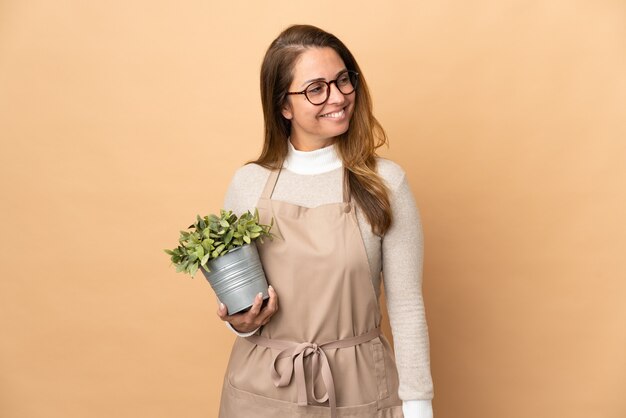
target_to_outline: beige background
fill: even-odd
[[[0,172],[2,221],[0,303],[0,416],[10,418],[53,417],[216,417],[222,376],[234,336],[219,320],[210,286],[200,275],[193,280],[175,273],[162,249],[175,246],[179,231],[199,214],[218,211],[233,170],[260,152],[262,123],[258,79],[261,58],[272,39],[289,23],[312,23],[335,33],[351,48],[371,86],[377,115],[390,135],[391,147],[381,152],[405,167],[423,217],[425,240],[424,293],[430,332],[435,418],[626,417],[626,258],[626,141],[626,2],[615,0],[382,2],[266,2],[36,1],[0,0]]]

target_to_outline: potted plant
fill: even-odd
[[[220,300],[227,306],[229,315],[249,309],[252,305],[256,295],[261,291],[264,300],[269,298],[267,281],[261,264],[256,245],[256,240],[263,244],[263,236],[272,240],[274,236],[270,231],[274,221],[273,217],[269,225],[260,224],[256,207],[253,215],[249,210],[238,217],[233,212],[221,209],[219,217],[213,214],[202,217],[197,215],[196,222],[188,227],[188,231],[180,231],[179,244],[176,248],[163,250],[170,256],[172,264],[176,265],[176,271],[189,274],[193,278],[198,269],[200,269]]]

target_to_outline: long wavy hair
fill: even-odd
[[[291,122],[282,115],[281,110],[287,99],[287,91],[292,82],[294,66],[298,58],[306,49],[329,47],[336,51],[348,69],[359,72],[359,84],[356,90],[355,106],[348,130],[339,136],[335,142],[337,151],[347,171],[352,197],[363,211],[374,233],[382,237],[391,225],[392,217],[388,189],[377,172],[376,149],[389,142],[381,125],[373,115],[372,102],[366,82],[355,58],[345,45],[335,36],[311,25],[292,25],[283,31],[271,44],[266,53],[261,67],[260,86],[264,120],[264,145],[259,158],[245,164],[255,163],[269,169],[281,168],[288,152],[288,141],[291,131]]]

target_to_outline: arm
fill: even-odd
[[[244,166],[236,171],[227,189],[222,208],[226,210],[231,210],[238,216],[245,212],[254,208],[262,189],[262,185],[265,180],[254,168]],[[269,290],[270,300],[266,307],[262,307],[263,299],[259,296],[257,296],[251,309],[246,312],[232,315],[229,316],[226,307],[218,301],[218,307],[217,314],[230,330],[240,337],[247,337],[254,334],[260,329],[262,325],[266,324],[278,309],[278,298],[274,289],[270,286]],[[246,331],[237,331],[237,329],[241,329]]]
[[[432,418],[432,400],[434,394],[430,368],[429,339],[422,292],[423,235],[420,215],[406,177],[404,174],[398,184],[390,187],[390,197],[393,216],[392,226],[382,239],[382,269],[390,323],[395,344],[395,353],[400,382],[399,395],[403,402],[403,410],[406,418]]]

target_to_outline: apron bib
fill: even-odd
[[[357,206],[351,201],[347,173],[343,170],[343,201],[310,208],[270,199],[281,170],[272,170],[257,204],[261,224],[268,224],[273,216],[275,238],[258,245],[259,254],[268,282],[275,288],[279,298],[279,308],[268,324],[260,328],[260,334],[244,338],[236,337],[223,382],[219,418],[363,417],[368,418],[402,418],[402,403],[397,394],[399,382],[394,356],[388,341],[380,331],[381,316],[372,282],[365,246],[361,236],[355,211]]]

